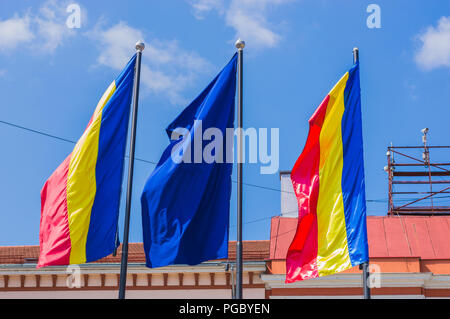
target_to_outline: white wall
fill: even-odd
[[[115,299],[119,296],[117,290],[79,290],[75,289],[64,291],[18,291],[0,292],[0,299],[77,299],[81,298],[88,299]],[[231,299],[231,291],[228,289],[206,289],[184,290],[128,290],[126,293],[126,297],[130,299]],[[265,292],[264,288],[249,288],[244,290],[244,298],[251,299],[265,299]]]
[[[292,184],[290,177],[290,174],[281,174],[280,178],[281,180],[281,213],[283,217],[298,217],[298,208],[297,201]]]

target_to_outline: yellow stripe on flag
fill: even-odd
[[[90,221],[91,210],[93,205],[96,193],[96,169],[100,129],[103,109],[116,90],[115,82],[113,81],[103,95],[98,103],[90,124],[85,131],[77,143],[71,155],[67,183],[67,206],[71,245],[70,264],[78,264],[86,262],[86,244]]]
[[[341,125],[341,121],[345,110],[344,99],[344,92],[349,74],[347,72],[329,93],[330,98],[327,107],[327,111],[320,135],[320,157],[319,176],[320,186],[317,208],[318,232],[318,247],[317,264],[319,276],[323,276],[342,271],[351,267],[351,263],[348,250],[346,227],[341,184],[343,165],[343,151]]]

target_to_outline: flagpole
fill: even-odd
[[[363,281],[364,299],[371,299],[370,289],[369,284],[369,262],[365,262],[362,264],[363,276]]]
[[[243,107],[242,109],[243,101],[243,50],[245,46],[245,42],[240,39],[238,39],[235,44],[238,51],[238,66],[237,70],[238,76],[238,83],[237,87],[238,91],[238,124],[237,147],[238,150],[237,155],[238,159],[237,168],[237,183],[238,187],[237,194],[237,231],[236,254],[236,286],[235,299],[243,299],[243,293],[242,284],[243,280],[242,239],[242,198],[243,190],[242,186],[243,172],[243,148],[242,150],[243,142],[242,130],[243,124]]]
[[[363,283],[364,299],[371,299],[370,293],[369,282],[369,262],[367,261],[360,265],[360,269],[364,270],[362,275],[363,277]],[[355,47],[353,49],[353,62],[354,64],[359,63],[359,48]]]
[[[138,41],[135,46],[137,56],[136,54],[135,74],[133,92],[132,126],[131,127],[130,146],[129,165],[128,170],[127,191],[125,215],[124,228],[124,235],[122,247],[122,252],[120,273],[119,286],[119,299],[124,299],[125,297],[126,280],[127,274],[128,250],[129,227],[130,221],[130,216],[132,193],[132,188],[134,164],[135,150],[136,130],[139,94],[140,74],[142,52],[146,46],[142,41]]]

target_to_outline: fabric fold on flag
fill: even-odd
[[[360,92],[359,67],[357,62],[340,80],[326,97],[309,120],[309,133],[304,149],[292,169],[291,178],[299,209],[298,224],[295,235],[288,250],[286,260],[286,283],[328,275],[343,271],[367,261],[369,257],[368,252],[363,153]]]
[[[166,132],[171,140],[169,146],[165,149],[159,162],[147,181],[141,197],[143,238],[147,266],[152,268],[175,264],[195,265],[207,260],[228,258],[228,234],[232,163],[227,161],[232,151],[223,141],[226,135],[227,128],[234,129],[234,111],[236,80],[236,64],[237,58],[236,54],[225,67],[198,97],[167,127]],[[208,160],[207,154],[212,155],[214,161]]]
[[[121,73],[111,84],[100,99],[87,127],[71,153],[55,171],[46,182],[41,191],[40,254],[37,267],[60,265],[78,264],[95,261],[112,253],[116,247],[116,236],[124,161],[130,108],[133,86],[136,55],[134,55]]]

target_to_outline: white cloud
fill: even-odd
[[[67,27],[65,23],[67,16],[66,10],[68,3],[67,1],[63,2],[58,2],[55,0],[47,0],[39,10],[39,14],[35,17],[34,21],[36,24],[37,30],[37,34],[39,38],[39,51],[46,53],[52,53],[59,47],[63,45],[64,41],[75,34],[74,30]]]
[[[194,52],[187,51],[181,48],[177,41],[173,40],[168,41],[152,38],[146,45],[145,52],[143,56],[141,80],[143,88],[152,93],[165,96],[172,104],[187,103],[183,96],[183,91],[193,85],[200,75],[207,73],[212,69],[211,64]],[[68,39],[76,34],[76,30],[66,27],[66,20],[69,15],[66,11],[69,1],[46,0],[38,9],[29,9],[26,14],[20,15],[16,13],[13,18],[0,22],[0,52],[9,52],[21,45],[26,43],[26,47],[34,53],[45,54],[51,54],[66,43]],[[120,71],[135,51],[134,47],[137,40],[146,40],[143,31],[130,27],[126,22],[120,22],[107,29],[104,23],[101,19],[93,29],[81,33],[98,44],[101,50],[97,61],[98,65],[103,65]],[[86,19],[86,11],[83,7],[82,14],[82,24],[85,25]],[[0,77],[3,73],[0,68]]]
[[[219,13],[223,13],[224,9],[224,1],[222,0],[189,0],[189,2],[193,9],[194,16],[198,19],[203,19],[206,13],[207,13],[213,10],[217,10]]]
[[[210,63],[193,52],[189,52],[181,48],[175,40],[165,41],[153,38],[151,41],[146,42],[141,69],[141,81],[144,87],[153,93],[165,95],[172,104],[186,103],[186,101],[182,96],[182,92],[192,84],[198,77],[198,76],[207,72],[211,69]],[[121,22],[105,30],[102,26],[97,26],[95,30],[89,33],[88,36],[99,43],[101,48],[101,52],[98,59],[98,63],[112,68],[118,70],[122,69],[130,57],[135,52],[134,47],[137,40],[146,40],[143,32],[129,26],[124,22]]]
[[[193,8],[195,17],[199,19],[203,19],[205,14],[211,11],[215,11],[225,19],[226,25],[232,27],[236,32],[235,38],[241,38],[255,48],[273,47],[278,44],[282,37],[276,32],[276,28],[273,24],[269,22],[268,17],[270,10],[282,4],[293,1],[291,0],[231,0],[229,3],[222,0],[190,0],[189,2]]]
[[[34,35],[30,28],[30,19],[28,15],[21,17],[15,15],[14,17],[4,21],[0,21],[0,50],[4,51],[16,49],[20,45],[24,43],[30,42],[34,37]]]
[[[422,68],[426,70],[434,69],[440,67],[450,67],[450,17],[441,17],[436,28],[430,27],[423,33],[418,36],[419,40],[422,42],[420,49],[416,52],[415,59],[416,63]]]
[[[93,31],[88,33],[88,36],[100,44],[101,50],[98,60],[99,64],[107,66],[117,70],[121,70],[134,52],[134,46],[137,40],[143,40],[143,33],[136,29],[129,27],[125,22],[121,22],[106,30],[102,30],[100,25]]]
[[[17,13],[11,18],[0,22],[0,50],[4,52],[9,52],[15,49],[22,44],[28,44],[32,51],[45,54],[52,53],[59,47],[63,45],[64,41],[75,34],[74,30],[66,27],[65,21],[67,16],[66,9],[67,2],[58,2],[55,0],[48,0],[34,13],[30,10],[21,16]]]

